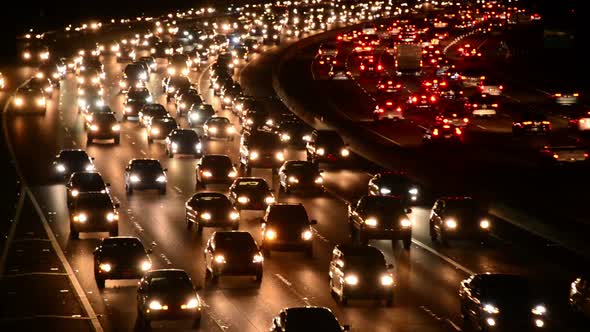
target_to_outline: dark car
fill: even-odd
[[[37,88],[24,86],[17,88],[14,97],[12,104],[12,109],[17,112],[21,113],[25,113],[33,111],[38,112],[45,114],[47,109],[47,100],[44,92],[41,88]]]
[[[180,98],[175,99],[177,116],[181,116],[187,112],[192,105],[200,106],[203,102],[202,98],[196,89],[191,88],[178,97]]]
[[[147,328],[151,326],[151,321],[160,320],[193,320],[193,327],[198,328],[200,325],[202,313],[202,303],[190,278],[184,270],[174,269],[149,270],[140,281],[137,293],[137,316],[140,323]]]
[[[197,227],[198,234],[201,234],[204,227],[229,227],[234,230],[239,229],[240,216],[239,212],[233,207],[231,202],[224,194],[209,192],[195,193],[185,204],[187,226],[190,230],[193,224]]]
[[[286,121],[281,121],[278,125],[276,131],[279,135],[281,140],[284,144],[300,148],[305,146],[306,142],[303,137],[311,134],[311,130],[306,124],[301,121],[297,120],[288,120]]]
[[[168,170],[161,167],[160,161],[153,159],[132,159],[126,167],[125,170],[125,187],[127,195],[132,195],[135,189],[136,190],[157,189],[162,196],[166,193],[166,186],[167,180],[165,172]]]
[[[573,281],[570,286],[569,302],[571,307],[573,311],[582,315],[587,318],[590,318],[590,282],[587,276],[580,276]]]
[[[324,180],[321,174],[323,171],[319,169],[318,164],[309,161],[289,160],[284,163],[279,170],[279,191],[289,194],[294,190],[305,192],[311,191],[312,192],[323,192],[324,190],[323,184]]]
[[[536,298],[530,287],[530,281],[521,276],[515,275],[491,273],[476,274],[461,282],[459,293],[460,311],[467,325],[483,331],[493,330],[508,331],[523,331],[547,328],[547,308]]]
[[[235,276],[254,276],[257,283],[262,282],[263,272],[263,256],[257,244],[249,232],[241,231],[217,231],[209,239],[205,250],[206,280],[209,279],[214,283],[218,282],[219,277],[224,275]]]
[[[470,124],[471,120],[471,112],[467,111],[464,106],[457,103],[449,103],[442,107],[439,113],[435,116],[435,121],[440,124],[452,124],[453,126],[461,128],[466,127]]]
[[[429,225],[430,223],[430,236],[433,242],[440,239],[441,242],[447,244],[449,239],[464,238],[470,239],[474,237],[479,240],[486,240],[489,235],[491,224],[488,214],[484,212],[475,200],[470,197],[441,197],[435,201],[431,211]]]
[[[247,135],[243,135],[241,140],[240,149],[240,166],[246,175],[250,176],[253,167],[264,168],[271,168],[274,172],[280,167],[284,160],[283,146],[278,135],[272,132],[260,131],[255,131]]]
[[[69,178],[71,174],[75,172],[88,171],[94,171],[95,167],[93,163],[93,159],[87,155],[86,151],[79,149],[65,149],[60,151],[53,163],[55,173],[57,177],[61,179],[65,179]]]
[[[228,118],[219,116],[213,116],[206,120],[203,127],[204,136],[209,139],[225,139],[229,141],[233,141],[236,132],[235,128]]]
[[[146,104],[144,100],[136,100],[132,101],[129,101],[124,104],[124,107],[123,120],[129,120],[129,118],[133,118],[138,117],[141,110]]]
[[[464,105],[465,108],[471,115],[481,117],[492,117],[496,115],[499,111],[501,102],[500,97],[491,95],[483,94],[474,94],[468,98]]]
[[[93,192],[87,192],[85,193],[80,193],[75,201],[74,200],[69,208],[70,220],[70,237],[78,240],[80,232],[109,232],[110,236],[118,236],[118,226],[119,216],[118,212],[119,204],[113,202],[109,193]]]
[[[140,240],[136,237],[111,237],[103,239],[94,252],[94,274],[97,285],[99,289],[105,288],[106,279],[139,279],[152,267],[152,263],[149,254],[152,250],[146,250]]]
[[[166,96],[166,101],[169,103],[176,94],[181,94],[187,91],[191,88],[191,83],[188,77],[182,76],[175,76],[171,77],[168,77],[163,80],[163,89]]]
[[[196,188],[204,188],[209,184],[229,184],[238,176],[237,171],[231,160],[227,155],[211,154],[201,157],[197,164],[195,171],[196,173]]]
[[[145,87],[145,83],[149,77],[149,73],[146,72],[144,67],[140,64],[136,63],[132,63],[127,65],[124,70],[122,79],[119,81],[119,85],[121,92],[125,92],[134,87]]]
[[[245,131],[250,131],[250,132],[261,129],[266,129],[271,128],[275,126],[275,119],[273,118],[268,110],[261,108],[254,109],[250,109],[245,112],[242,123],[243,129]]]
[[[165,117],[153,117],[152,119],[147,127],[147,139],[150,144],[154,142],[154,140],[163,140],[167,138],[170,133],[179,127],[175,119],[166,115]]]
[[[153,98],[150,92],[147,88],[143,87],[138,88],[136,87],[131,87],[128,92],[126,98],[126,104],[131,102],[142,101],[147,104],[153,102]]]
[[[166,152],[169,158],[173,158],[177,154],[181,154],[192,155],[196,157],[202,154],[202,145],[201,140],[197,133],[193,130],[189,129],[173,129],[170,133],[166,139]]]
[[[78,95],[77,99],[78,109],[78,113],[84,113],[88,112],[88,109],[92,107],[104,107],[105,103],[103,97],[103,91],[102,87],[96,86],[92,86],[90,87],[83,87],[78,89]]]
[[[235,207],[239,210],[265,210],[271,204],[276,201],[271,189],[263,178],[255,177],[240,177],[233,182],[229,189],[229,197]]]
[[[404,207],[404,203],[400,198],[392,196],[362,196],[354,207],[350,204],[348,214],[351,237],[356,241],[364,245],[371,239],[388,239],[392,241],[393,248],[398,240],[402,240],[404,249],[410,249],[412,234],[412,223],[406,214],[411,213],[411,209]]]
[[[151,56],[143,56],[139,58],[138,61],[139,62],[145,63],[151,72],[155,72],[157,68],[157,64],[155,58]]]
[[[100,173],[91,171],[83,171],[81,172],[75,172],[70,176],[69,180],[66,184],[66,193],[67,205],[70,206],[73,201],[82,193],[91,192],[95,192],[108,193],[109,191],[107,187],[111,184],[105,183]]]
[[[195,103],[190,106],[188,110],[187,116],[188,122],[190,127],[195,127],[203,124],[209,119],[215,115],[215,111],[212,105],[203,103],[201,104],[197,104]]]
[[[138,114],[139,120],[139,124],[146,127],[150,125],[152,118],[158,117],[159,118],[166,117],[170,117],[170,115],[164,106],[160,104],[146,104],[141,107],[141,109]]]
[[[315,162],[332,162],[346,160],[349,158],[350,154],[348,147],[337,132],[332,130],[314,130],[310,136],[306,146],[307,154],[307,160]]]
[[[237,83],[233,83],[227,87],[222,88],[221,91],[222,98],[221,101],[221,105],[223,109],[227,108],[231,108],[234,100],[238,97],[242,95],[243,93],[242,87]]]
[[[512,131],[515,136],[518,136],[529,133],[532,134],[548,134],[551,130],[551,123],[545,115],[539,112],[525,112],[520,116],[518,120],[513,121]]]
[[[399,93],[403,91],[404,87],[403,83],[400,79],[392,77],[384,77],[379,80],[379,81],[377,85],[377,93],[382,94]]]
[[[268,206],[262,222],[262,242],[261,246],[265,257],[270,257],[272,250],[303,250],[308,258],[313,256],[313,232],[311,225],[317,224],[317,220],[309,220],[306,210],[302,204],[289,204],[275,203]]]
[[[343,305],[347,305],[348,299],[353,298],[373,299],[386,301],[387,306],[392,306],[394,298],[394,279],[392,274],[389,270],[393,269],[393,264],[386,264],[383,253],[377,248],[371,246],[341,245],[336,245],[332,252],[332,258],[329,266],[330,288],[331,293],[337,295]]]
[[[307,306],[305,307],[293,307],[284,309],[273,319],[272,323],[271,332],[292,332],[311,331],[336,332],[349,331],[350,327],[347,325],[341,326],[340,324],[330,309],[323,307],[315,307]]]
[[[92,115],[92,123],[89,127],[89,129],[87,132],[87,145],[92,144],[95,139],[112,139],[117,146],[120,142],[120,125],[113,112],[99,112]]]
[[[452,124],[436,123],[426,130],[423,136],[423,143],[441,143],[445,142],[450,143],[462,143],[462,138],[463,132],[460,128],[455,126]]]
[[[373,176],[369,182],[368,187],[368,191],[369,195],[380,196],[385,196],[390,195],[400,197],[405,203],[416,203],[419,199],[420,195],[419,186],[405,174],[398,172],[386,172],[382,173],[379,173]]]

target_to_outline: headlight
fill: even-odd
[[[241,197],[237,197],[239,198],[237,199],[239,203],[244,204],[248,203],[249,202],[249,198],[244,196],[239,196]]]
[[[40,97],[42,98],[38,98],[37,101],[36,100],[38,106],[44,106],[46,105],[46,101],[44,97]]]
[[[346,275],[344,279],[346,284],[351,285],[353,286],[358,284],[358,277],[355,275]]]
[[[202,175],[205,177],[212,177],[212,175],[211,171],[207,170],[203,170],[205,171],[202,171]]]
[[[542,319],[535,319],[535,325],[540,328],[544,327],[545,323]]]
[[[119,219],[119,216],[117,214],[110,212],[109,212],[106,217],[106,219],[110,222],[114,221]]]
[[[150,132],[151,132],[152,135],[158,135],[160,132],[158,128],[152,128]]]
[[[120,87],[123,88],[127,87],[127,82],[125,81],[120,81],[119,84]]]
[[[325,149],[321,148],[318,148],[316,151],[317,154],[322,156],[323,155],[325,154]]]
[[[546,307],[543,305],[537,305],[530,311],[535,315],[545,315],[547,311]]]
[[[24,52],[23,54],[23,58],[26,59],[30,59],[31,57],[31,53],[29,52]]]
[[[345,148],[344,147],[341,151],[341,155],[344,157],[348,157],[350,154],[349,150]]]
[[[319,176],[315,179],[314,183],[315,182],[317,184],[322,184],[324,180],[323,177]]]
[[[169,93],[173,93],[175,90],[175,88],[171,86],[172,87],[168,87],[167,92]]]
[[[253,263],[262,263],[264,259],[262,255],[260,253],[253,255]]]
[[[275,202],[275,198],[272,196],[266,196],[264,200],[266,204],[271,204]]]
[[[146,73],[144,72],[140,74],[139,75],[139,79],[143,80],[147,80],[147,78],[148,78]]]
[[[167,71],[169,75],[175,75],[176,73],[176,72],[175,68],[168,68]]]
[[[365,224],[368,226],[373,227],[377,226],[378,223],[376,218],[369,218],[365,220]]]
[[[206,212],[205,212],[200,215],[201,217],[201,219],[206,220],[210,220],[212,217],[210,213]]]
[[[486,323],[490,326],[495,326],[496,324],[496,323],[495,319],[494,319],[490,317],[486,319]]]
[[[270,230],[266,230],[265,235],[266,239],[271,240],[272,240],[276,239],[277,235],[276,231],[269,229]]]
[[[233,178],[237,176],[237,172],[232,170],[232,172],[231,170],[228,174],[228,177]]]
[[[231,103],[231,98],[228,96],[227,96],[223,98],[223,102],[227,104]]]
[[[78,221],[82,223],[86,222],[88,218],[86,214],[82,213],[79,214],[75,216],[74,217],[74,221]]]
[[[302,239],[307,241],[312,239],[313,235],[313,233],[309,230],[305,230],[301,235]]]
[[[146,96],[146,101],[147,103],[151,103],[153,100],[152,96],[148,96],[147,98]]]
[[[291,137],[288,134],[284,133],[280,136],[281,141],[290,141]]]
[[[238,212],[232,211],[234,212],[229,213],[231,214],[229,215],[231,220],[235,220],[239,219],[240,215]]]
[[[186,76],[187,75],[189,74],[189,69],[186,68],[182,70],[182,74]]]
[[[74,188],[71,192],[72,197],[77,197],[79,195],[79,191],[75,189]]]
[[[199,119],[199,114],[195,112],[191,112],[193,113],[189,113],[191,114],[189,115],[191,120],[196,121]]]
[[[251,160],[255,160],[257,159],[259,155],[256,151],[252,151],[251,153],[250,151],[249,157]]]
[[[408,193],[410,193],[412,195],[417,195],[418,193],[418,189],[416,188],[412,188],[410,189],[409,189]]]
[[[157,182],[162,183],[166,182],[166,177],[164,175],[160,175],[156,180]]]
[[[174,141],[171,145],[172,150],[174,150],[174,151],[178,149],[178,144],[175,142]]]
[[[226,262],[224,256],[222,255],[216,255],[214,259],[216,263],[220,264],[224,264]]]
[[[392,286],[394,282],[393,277],[389,275],[383,275],[381,278],[381,285],[384,286]]]
[[[412,226],[412,221],[407,218],[403,218],[400,222],[400,223],[403,228],[407,228]]]
[[[202,147],[202,143],[198,143],[195,145],[195,149],[198,151],[201,151]]]
[[[135,175],[131,175],[130,177],[130,181],[133,183],[141,182],[140,181],[140,180],[139,176]]]
[[[94,124],[90,126],[90,130],[93,131],[98,131],[99,129],[100,128],[96,125]]]
[[[382,188],[381,187],[380,192],[383,195],[387,195],[391,193],[391,190],[387,188]]]
[[[450,229],[456,229],[457,227],[457,222],[453,219],[449,219],[445,221],[445,226]]]
[[[103,263],[99,265],[99,269],[102,271],[106,272],[110,272],[112,268],[112,266],[108,263]]]
[[[200,303],[199,302],[197,298],[191,298],[186,304],[182,304],[181,307],[181,309],[194,309],[198,308]]]
[[[56,170],[61,173],[64,173],[66,171],[66,167],[62,164],[57,164],[56,166]]]
[[[267,119],[269,120],[266,120],[265,124],[269,126],[273,126],[274,122],[272,119]]]
[[[168,308],[168,306],[167,305],[163,305],[158,301],[154,301],[156,300],[152,301],[151,301],[149,305],[149,309],[158,311],[161,310],[167,310]]]
[[[146,260],[141,263],[141,270],[143,271],[147,271],[151,269],[152,265],[152,263]]]
[[[226,132],[229,134],[231,134],[235,133],[235,128],[232,126],[230,126],[226,128]]]
[[[90,164],[88,164],[85,168],[85,170],[91,172],[89,171],[94,171],[95,169],[94,165]]]
[[[491,225],[491,224],[488,219],[484,219],[480,221],[480,228],[484,229],[485,230],[489,229]]]
[[[216,134],[218,130],[217,127],[208,127],[207,129],[210,133],[215,134]]]
[[[292,176],[288,177],[288,182],[291,183],[298,183],[299,181],[296,177]]]
[[[484,311],[490,314],[497,314],[501,311],[497,307],[491,304],[485,304],[483,308]]]
[[[285,157],[284,159],[284,155],[283,152],[277,152],[275,156],[277,160],[282,161],[284,161]]]
[[[22,97],[16,97],[14,101],[14,103],[15,105],[20,107],[21,106],[24,104],[24,101]]]

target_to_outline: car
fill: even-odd
[[[271,332],[290,332],[311,331],[334,332],[350,331],[350,326],[346,325],[342,326],[329,308],[323,307],[306,306],[304,307],[292,307],[283,309],[272,321]]]
[[[172,131],[179,128],[177,123],[175,119],[171,117],[167,116],[162,117],[153,117],[149,123],[147,127],[147,140],[150,145],[154,140],[165,140]]]
[[[110,193],[92,192],[87,192],[79,194],[69,207],[69,211],[70,237],[78,240],[80,232],[109,232],[109,236],[118,236],[118,230],[119,215],[117,210],[120,204],[113,202]]]
[[[191,88],[191,82],[189,78],[184,76],[169,76],[163,80],[163,91],[166,95],[166,102],[170,102],[176,94],[180,95],[187,91]]]
[[[213,116],[206,120],[203,127],[204,137],[208,139],[225,139],[229,141],[233,141],[236,131],[235,127],[233,125],[227,117],[217,116]]]
[[[253,109],[250,109],[242,113],[244,114],[242,124],[242,130],[250,132],[258,130],[266,130],[274,127],[276,122],[274,118],[268,110],[263,108],[257,108]]]
[[[91,123],[87,132],[87,146],[93,143],[95,139],[113,139],[115,145],[118,145],[120,142],[120,131],[121,127],[113,112],[97,112],[92,115],[92,125]]]
[[[48,78],[54,86],[59,86],[60,81],[65,78],[65,73],[60,69],[59,65],[54,62],[52,63],[45,63],[39,66],[38,71],[35,77],[44,78]]]
[[[385,68],[384,65],[373,57],[368,57],[370,58],[363,59],[360,61],[359,68],[359,74],[361,77],[368,76],[372,76],[379,75],[385,72]]]
[[[80,193],[93,192],[108,193],[110,184],[105,183],[100,173],[93,171],[73,172],[65,186],[66,188],[66,195],[67,205],[71,206],[72,202],[78,197]]]
[[[479,206],[477,201],[470,197],[459,197],[448,196],[438,198],[435,202],[431,210],[429,222],[429,231],[432,242],[439,241],[447,246],[450,239],[470,239],[474,238],[479,241],[486,242],[490,234],[492,223],[487,213]]]
[[[79,86],[101,86],[103,82],[102,81],[101,74],[98,70],[94,69],[87,69],[87,70],[80,72],[77,76],[77,81]]]
[[[451,124],[456,127],[461,128],[467,127],[470,123],[471,113],[462,105],[458,103],[447,103],[439,108],[441,109],[435,117],[435,122],[441,124]]]
[[[446,124],[442,123],[436,123],[429,128],[425,130],[425,134],[423,136],[423,141],[425,144],[434,143],[461,143],[462,139],[463,131],[458,127],[450,123]]]
[[[8,85],[8,83],[4,75],[0,71],[0,91],[5,91],[7,89]]]
[[[12,110],[19,113],[27,113],[29,112],[45,114],[47,109],[47,102],[46,98],[45,93],[42,88],[36,88],[24,86],[16,89],[12,103]]]
[[[478,85],[478,89],[481,94],[485,94],[495,96],[501,96],[503,92],[504,88],[503,84],[498,80],[488,77],[486,77],[486,79],[481,81]]]
[[[393,196],[368,196],[366,195],[361,197],[355,205],[348,205],[348,219],[349,227],[352,239],[358,243],[366,245],[370,239],[388,239],[392,241],[392,245],[395,249],[396,241],[402,240],[404,249],[409,250],[411,245],[412,235],[412,222],[407,214],[411,213],[411,209],[405,207],[405,203],[401,198]]]
[[[462,281],[459,289],[460,311],[466,326],[485,331],[493,330],[520,331],[526,330],[547,329],[547,319],[548,309],[531,289],[529,280],[523,276],[497,273],[484,273],[473,275]]]
[[[230,158],[226,155],[214,154],[209,154],[201,157],[199,160],[195,169],[196,179],[196,188],[204,188],[209,184],[230,184],[237,177],[238,173]]]
[[[187,113],[187,117],[189,125],[192,128],[197,126],[202,125],[209,119],[213,117],[216,113],[212,105],[204,103],[200,104],[192,104],[189,108]]]
[[[587,318],[590,318],[590,286],[588,277],[586,275],[582,275],[574,280],[570,285],[569,304],[573,311]]]
[[[404,119],[404,115],[403,110],[405,105],[397,98],[385,98],[385,99],[378,101],[373,112],[373,120],[376,122],[386,120],[400,120]]]
[[[316,220],[309,220],[306,210],[302,204],[273,203],[268,206],[264,215],[261,226],[262,230],[262,240],[261,247],[265,258],[271,257],[271,250],[302,250],[308,258],[313,257],[313,230],[311,226],[317,224]]]
[[[202,151],[202,143],[200,138],[194,130],[190,129],[173,129],[167,137],[165,141],[166,145],[166,153],[169,158],[174,158],[175,155],[180,154],[192,155],[196,158],[197,156],[201,155]]]
[[[189,230],[194,224],[197,229],[197,233],[201,234],[204,227],[226,227],[235,230],[239,229],[240,218],[240,214],[233,206],[231,201],[224,194],[209,192],[201,192],[193,195],[185,204],[186,215],[185,219]]]
[[[247,210],[266,210],[269,205],[275,202],[275,198],[272,190],[264,179],[259,177],[237,177],[229,188],[229,198],[238,211]]]
[[[148,127],[151,123],[152,119],[157,117],[158,118],[171,117],[167,110],[163,105],[154,103],[150,103],[148,104],[144,104],[141,108],[138,114],[138,119],[140,126]]]
[[[570,113],[568,117],[568,129],[582,132],[586,132],[590,130],[590,110],[586,109],[581,109],[583,110],[578,110]]]
[[[90,104],[83,112],[84,131],[92,131],[91,128],[94,123],[95,115],[97,119],[101,114],[105,114],[112,113],[114,114],[109,106],[105,105]]]
[[[143,56],[138,59],[138,62],[141,62],[146,64],[150,71],[151,72],[155,72],[157,69],[157,63],[154,57],[152,56]]]
[[[404,86],[402,81],[397,78],[387,76],[380,79],[376,87],[377,89],[377,93],[379,94],[401,93],[404,89]]]
[[[263,276],[263,264],[264,258],[257,244],[251,234],[245,231],[217,231],[208,239],[205,251],[205,280],[211,280],[212,283],[217,283],[220,276],[254,276],[256,282],[261,283]]]
[[[99,289],[105,288],[106,280],[123,279],[139,279],[143,277],[145,273],[151,269],[152,263],[149,255],[152,249],[146,250],[141,242],[137,237],[123,236],[116,236],[102,239],[100,243],[95,249],[93,253],[94,257],[94,274],[97,285]]]
[[[149,77],[149,73],[146,72],[144,67],[140,64],[136,63],[131,63],[126,66],[123,72],[123,76],[119,82],[119,85],[121,93],[126,93],[131,87],[135,87],[140,88],[145,87],[145,83]]]
[[[318,54],[319,56],[328,55],[336,57],[338,54],[338,46],[336,42],[332,41],[328,41],[321,44],[318,50]]]
[[[551,130],[551,123],[548,119],[543,113],[531,111],[528,111],[521,114],[517,120],[513,121],[512,128],[512,132],[514,136],[519,136],[525,134],[548,134]]]
[[[222,109],[231,108],[234,100],[238,97],[244,94],[241,86],[237,83],[234,83],[226,87],[222,87],[221,92],[220,90],[221,96],[221,103]]]
[[[328,77],[333,80],[350,80],[353,78],[351,73],[348,69],[345,64],[342,64],[338,63],[340,64],[331,65],[329,70],[328,73]]]
[[[172,76],[181,75],[187,76],[190,72],[190,60],[187,54],[175,54],[169,59],[168,63],[167,71],[168,75]]]
[[[555,145],[553,146],[549,145],[545,145],[541,150],[541,162],[552,164],[563,164],[586,163],[590,160],[590,150],[586,147],[578,145],[567,145],[561,146]]]
[[[347,144],[345,144],[340,135],[334,130],[323,130],[314,130],[307,140],[306,146],[307,160],[315,162],[340,162],[348,160],[350,156],[350,151]]]
[[[407,204],[413,203],[414,204],[418,202],[420,197],[420,190],[418,185],[404,173],[402,172],[389,171],[375,174],[369,181],[368,186],[368,194],[374,196],[390,196],[388,195],[399,197]]]
[[[474,94],[468,98],[463,107],[474,116],[483,117],[483,116],[492,117],[496,115],[499,111],[501,102],[500,97],[492,95],[484,94]]]
[[[249,96],[240,96],[235,99],[232,106],[232,113],[233,113],[240,118],[240,121],[244,113],[253,108],[259,108],[259,106],[255,105],[261,103],[254,98],[255,97]]]
[[[53,163],[54,173],[58,179],[68,179],[74,172],[89,171],[94,171],[95,167],[93,163],[94,158],[89,157],[85,151],[81,149],[63,149],[57,154]]]
[[[135,190],[142,190],[153,189],[158,190],[160,195],[166,194],[166,188],[167,178],[165,173],[167,169],[162,167],[159,161],[155,159],[144,158],[142,159],[131,159],[126,167],[124,176],[125,180],[125,188],[127,195],[132,195]]]
[[[378,249],[374,247],[366,245],[360,245],[339,244],[334,247],[329,265],[329,277],[330,293],[338,297],[342,305],[347,305],[349,299],[356,298],[367,299],[365,298],[374,299],[380,301],[384,300],[388,307],[393,305],[394,299],[394,278],[392,274],[393,264],[386,264],[385,258],[382,252]]]
[[[302,148],[306,146],[306,142],[303,138],[310,135],[311,129],[302,121],[298,119],[282,119],[278,124],[274,131],[279,135],[282,142],[286,145],[292,146],[298,148]]]
[[[128,91],[125,102],[126,104],[137,101],[142,101],[146,104],[151,103],[153,102],[153,98],[150,92],[147,88],[143,87],[131,87]]]
[[[283,146],[278,135],[276,133],[264,131],[255,131],[243,136],[240,143],[240,168],[243,174],[250,176],[253,168],[271,168],[274,173],[281,165],[285,159],[283,150]]]
[[[136,54],[135,50],[130,46],[122,45],[120,45],[119,49],[116,53],[116,59],[117,63],[130,62],[135,60]]]
[[[430,109],[437,105],[439,98],[436,93],[434,93],[424,88],[420,87],[415,91],[410,94],[408,98],[408,105],[416,110],[421,109]]]
[[[321,174],[323,171],[318,168],[318,164],[309,161],[293,160],[289,160],[284,162],[284,163],[279,170],[279,192],[284,192],[288,194],[295,190],[302,192],[317,192],[321,193],[324,192],[324,188],[323,184],[324,180]]]
[[[99,86],[89,86],[85,87],[78,88],[77,105],[78,103],[78,113],[87,113],[90,107],[105,107],[105,102],[103,98],[104,90]]]
[[[558,105],[567,106],[577,105],[578,104],[581,97],[579,92],[573,91],[568,91],[564,90],[564,91],[557,92],[550,95],[552,98]],[[574,89],[569,89],[572,90]]]
[[[200,106],[203,102],[199,93],[196,89],[191,88],[180,95],[178,99],[175,99],[177,116],[179,117],[186,113],[192,105]]]
[[[137,317],[141,325],[149,329],[151,325],[151,321],[160,320],[193,320],[193,328],[199,328],[201,321],[203,304],[196,291],[197,291],[190,278],[184,270],[176,269],[158,269],[146,272],[144,276],[140,281],[138,285],[137,296]]]

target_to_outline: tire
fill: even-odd
[[[405,250],[409,250],[411,247],[411,238],[412,237],[403,239],[403,246]]]
[[[344,294],[344,290],[342,288],[342,294],[340,296],[340,302],[342,306],[347,306],[348,304],[348,296],[347,298]]]
[[[147,138],[148,144],[152,144],[153,143],[153,139],[152,138],[148,136],[148,140]]]
[[[285,187],[283,185],[279,183],[279,193],[285,193]]]
[[[218,284],[219,280],[219,275],[217,275],[213,273],[211,273],[211,283],[214,284]]]
[[[245,167],[245,171],[247,176],[251,176],[252,174],[252,168],[250,166],[246,165]]]
[[[187,225],[187,229],[189,229],[189,231],[192,227],[193,222],[189,220],[188,214],[186,214],[185,217],[185,221]]]
[[[367,245],[368,243],[368,239],[366,235],[361,231],[359,231],[358,234],[359,244],[363,245]]]
[[[393,295],[389,297],[385,300],[385,303],[386,307],[393,307],[394,303],[394,297]]]
[[[437,241],[437,234],[435,229],[431,223],[429,230],[430,228],[429,232],[430,238],[432,243],[436,243]]]
[[[263,275],[262,271],[258,273],[255,276],[255,280],[257,283],[261,283],[263,278]]]
[[[211,273],[207,267],[205,270],[205,283],[207,283],[207,281],[211,279]]]
[[[110,231],[109,230],[109,234],[112,238],[114,236],[118,236],[119,232],[118,227],[115,228]]]
[[[95,278],[98,289],[104,289],[106,284],[106,280],[103,278],[99,277],[95,275]]]

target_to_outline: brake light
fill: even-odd
[[[464,123],[468,123],[469,121],[469,119],[468,118],[464,118],[463,121]]]
[[[579,95],[579,93],[574,93],[573,95],[574,97],[578,97]]]
[[[542,121],[542,124],[548,124],[546,125],[550,124],[550,121]]]
[[[435,96],[431,96],[430,99],[431,102],[435,102],[436,101],[436,97]]]
[[[427,97],[424,95],[422,95],[421,98],[424,99]]]
[[[503,88],[502,84],[501,86],[500,84],[499,89],[502,90]]]
[[[561,93],[557,93],[553,96],[557,97],[561,97],[563,95]]]
[[[417,97],[412,97],[411,101],[412,99],[412,102],[415,102],[413,103],[417,102]]]
[[[430,86],[433,85],[429,82],[426,82],[425,85],[426,86]]]
[[[433,136],[438,136],[439,134],[439,133],[438,129],[434,129],[433,132]]]
[[[324,64],[324,61],[319,61],[320,64]]]
[[[473,104],[474,109],[475,108],[478,107],[478,104]]]
[[[584,153],[584,157],[587,158],[589,158],[589,154],[588,153]]]
[[[398,88],[401,88],[401,84],[398,84],[394,87]]]
[[[388,81],[387,83],[388,85],[392,85],[394,83],[392,81]]]
[[[365,66],[363,65],[361,65],[360,68],[361,70],[365,70]]]
[[[385,85],[381,84],[383,85],[379,85],[380,90],[381,89],[384,89],[385,87]]]
[[[380,63],[377,68],[379,70],[383,70],[383,67]]]
[[[382,108],[378,108],[374,111],[377,113],[384,113],[384,110]]]
[[[343,37],[339,35],[338,37],[337,35],[337,40],[342,40],[343,38]]]
[[[461,128],[455,128],[455,132],[457,135],[461,135],[462,133],[463,132],[459,129]]]
[[[532,123],[532,121],[525,121],[524,120],[523,125],[531,125]]]
[[[557,154],[553,154],[553,158],[556,159],[560,158],[559,157],[559,155]]]
[[[492,104],[492,107],[497,108],[498,106],[498,104]]]
[[[447,84],[447,83],[443,81],[443,82],[440,83],[441,86],[446,86]]]
[[[449,121],[449,120],[445,118],[444,120],[443,118],[443,123],[448,123]]]
[[[386,104],[388,106],[392,106],[393,104],[393,102],[391,101],[387,101]]]

